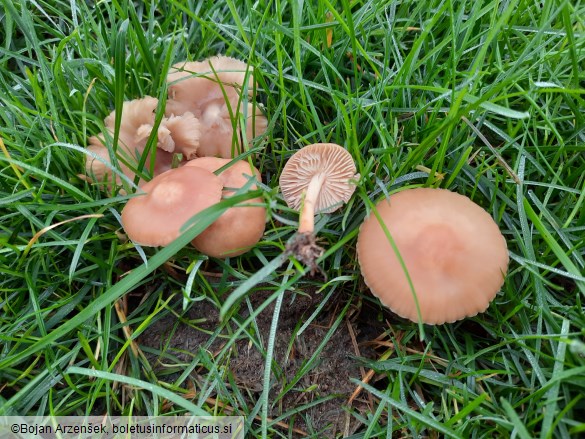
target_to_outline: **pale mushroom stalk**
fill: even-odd
[[[325,174],[319,173],[312,177],[305,193],[302,209],[300,215],[298,233],[314,233],[314,226],[315,206],[320,192],[324,182],[325,182]]]

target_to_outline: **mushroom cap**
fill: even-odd
[[[166,108],[167,114],[179,115],[191,111],[197,118],[201,117],[205,107],[213,101],[225,103],[224,92],[227,96],[229,101],[237,103],[240,93],[239,89],[243,87],[247,70],[253,71],[245,62],[226,56],[215,56],[202,61],[194,62],[180,62],[173,66],[167,77],[169,97]],[[251,72],[248,76],[248,92],[252,93],[254,82]]]
[[[236,205],[226,210],[220,217],[192,241],[193,246],[201,252],[209,256],[221,258],[237,256],[246,252],[260,240],[264,233],[266,212],[263,206]],[[262,181],[258,170],[250,166],[248,162],[240,160],[221,172],[218,176],[224,188],[222,197],[228,197],[232,195],[239,189],[247,185],[253,173],[257,180]],[[227,164],[231,160],[213,157],[203,157],[188,162],[184,167],[202,168],[210,172],[214,172]],[[262,204],[262,198],[254,198],[242,204]],[[256,184],[250,184],[249,190],[256,190]]]
[[[306,146],[295,153],[287,162],[280,176],[280,186],[284,199],[289,207],[296,210],[300,209],[303,193],[307,188],[312,178],[318,174],[322,174],[325,178],[315,205],[315,213],[329,213],[336,210],[349,201],[356,187],[352,180],[358,180],[360,175],[356,173],[356,166],[349,152],[339,145],[330,143],[318,143]]]
[[[89,181],[104,184],[107,189],[111,190],[114,185],[118,186],[122,184],[121,178],[117,175],[114,177],[112,170],[103,163],[87,153],[85,160],[85,171],[89,178]],[[120,170],[131,180],[135,178],[135,172],[128,166],[119,159],[123,158],[136,169],[138,165],[140,157],[136,155],[139,151],[132,155],[124,148],[118,148],[117,155]],[[153,172],[155,176],[171,169],[173,154],[157,148],[155,152],[155,156]],[[87,149],[107,163],[111,164],[109,152],[105,145],[105,141],[102,136],[91,136]],[[151,161],[151,153],[149,152],[145,162],[145,167],[149,170]],[[141,178],[138,183],[140,187],[146,182]],[[120,193],[125,194],[123,189]],[[140,154],[144,153],[143,149]]]
[[[148,246],[164,246],[169,244],[180,235],[180,229],[192,216],[220,201],[223,187],[220,179],[211,172],[200,168],[183,166],[160,174],[142,187],[146,194],[130,199],[124,208],[121,217],[123,226],[131,240],[141,245]]]
[[[190,112],[185,113],[177,116],[173,115],[161,121],[161,126],[168,130],[173,141],[174,147],[173,152],[183,154],[187,160],[191,160],[196,157],[196,153],[200,145],[201,127],[200,121]]]
[[[108,189],[111,189],[111,185],[114,181],[118,184],[121,184],[121,179],[117,174],[114,180],[113,172],[102,161],[95,159],[92,155],[86,154],[85,159],[85,174],[89,177],[89,181],[107,184]],[[86,149],[107,163],[110,163],[110,158],[108,149],[103,144],[101,139],[96,136],[92,136]],[[127,167],[123,164],[120,164],[124,174],[131,173]]]
[[[144,98],[127,101],[123,103],[118,146],[116,153],[118,159],[122,158],[131,166],[127,166],[120,162],[120,170],[132,180],[136,175],[130,168],[136,169],[143,153],[155,122],[155,111],[159,101],[155,98],[148,96]],[[186,159],[194,158],[199,145],[200,131],[200,123],[191,112],[179,116],[163,117],[157,131],[157,146],[153,171],[155,176],[170,169],[174,153],[182,153]],[[86,174],[101,182],[105,180],[109,188],[114,181],[119,185],[121,181],[119,177],[113,179],[111,170],[89,155],[86,155]],[[88,149],[109,163],[110,159],[103,134],[89,138]],[[112,111],[104,120],[105,127],[111,137],[114,136],[116,111]],[[146,159],[145,164],[146,169],[150,169],[151,157],[151,151]],[[142,179],[138,185],[144,184]]]
[[[252,68],[242,61],[224,56],[216,56],[200,62],[182,62],[174,65],[167,77],[169,96],[166,106],[166,116],[181,115],[189,111],[200,120],[200,135],[197,156],[218,156],[224,158],[231,158],[240,154],[243,150],[242,140],[248,142],[266,131],[267,121],[258,105],[240,98],[246,79],[246,71],[250,69],[247,79],[247,93],[251,98],[254,82]],[[239,123],[238,113],[246,115],[246,138],[241,140],[241,129],[238,125],[235,139],[233,118]]]
[[[218,156],[224,158],[232,158],[243,152],[240,125],[236,129],[236,138],[234,143],[233,133],[234,133],[232,120],[230,116],[230,112],[226,103],[212,103],[206,107],[201,117],[201,131],[200,146],[196,154],[201,157],[214,156]],[[253,138],[262,134],[266,131],[268,122],[257,104],[248,103],[246,117],[246,139],[242,139],[249,143]],[[237,101],[231,108],[234,117],[238,117],[236,110]]]
[[[506,242],[497,225],[486,211],[466,197],[444,189],[419,188],[402,191],[380,202],[375,208],[394,241],[411,279],[419,302],[422,321],[429,324],[439,324],[456,321],[485,311],[503,284],[509,261]],[[358,237],[357,248],[358,259],[365,282],[382,303],[398,315],[416,322],[418,318],[414,297],[401,264],[376,216],[372,213],[362,224]]]
[[[120,131],[120,137],[124,140],[129,139],[133,139],[139,127],[145,124],[153,125],[155,118],[155,111],[158,105],[158,99],[150,96],[123,102]],[[112,111],[104,120],[105,126],[113,132],[115,125],[116,112]]]

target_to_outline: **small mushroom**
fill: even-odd
[[[312,272],[317,268],[314,261],[322,254],[323,249],[316,244],[314,233],[314,214],[319,213],[330,213],[336,210],[349,201],[355,189],[354,181],[359,179],[354,161],[348,151],[336,144],[324,143],[308,145],[296,152],[287,162],[280,176],[280,186],[284,199],[289,207],[296,210],[300,210],[298,233],[288,247],[288,251],[310,267]]]
[[[203,210],[215,204],[221,200],[223,185],[220,179],[210,171],[201,168],[184,166],[163,173],[155,177],[149,182],[143,185],[144,194],[130,199],[122,211],[121,218],[123,226],[130,239],[143,246],[166,246],[179,236],[181,227],[193,216]]]
[[[120,162],[121,171],[132,180],[136,176],[132,169],[136,169],[144,152],[148,138],[152,131],[155,121],[155,112],[158,105],[158,99],[148,96],[144,98],[123,102],[118,145],[116,149],[116,155]],[[157,149],[155,153],[153,174],[157,175],[171,168],[173,153],[181,153],[187,158],[193,158],[199,145],[200,130],[199,122],[190,112],[183,115],[162,119],[157,132]],[[87,154],[86,159],[86,173],[90,179],[100,182],[105,182],[109,188],[114,183],[120,185],[120,177],[113,178],[111,170],[100,161]],[[104,135],[90,137],[88,149],[105,161],[110,163],[110,158]],[[105,128],[110,137],[114,138],[116,112],[112,111],[104,120]],[[150,168],[151,158],[150,153],[145,162],[147,168]],[[139,184],[144,184],[142,179]]]
[[[241,255],[246,252],[260,240],[265,230],[265,223],[266,211],[262,204],[262,198],[254,198],[240,205],[236,205],[228,209],[213,223],[192,241],[193,246],[198,250],[206,255],[221,258]],[[233,195],[240,189],[246,186],[248,190],[255,190],[257,185],[250,183],[250,179],[261,181],[260,171],[250,166],[246,161],[241,160],[234,163],[228,168],[217,175],[223,186],[223,199]],[[231,162],[229,159],[210,157],[203,157],[188,162],[185,166],[205,169],[210,172],[214,172]]]
[[[167,152],[182,154],[187,160],[191,160],[196,157],[196,153],[200,145],[201,127],[200,122],[192,113],[188,112],[178,116],[174,116],[166,117],[162,119],[158,129],[158,140],[157,147]],[[153,125],[145,124],[138,129],[136,136],[136,141],[144,141],[145,144],[153,129]]]
[[[267,127],[267,121],[258,105],[247,101],[245,113],[240,103],[242,90],[246,81],[248,98],[252,97],[254,82],[251,68],[245,63],[236,59],[224,56],[216,56],[200,62],[184,62],[174,65],[167,78],[169,95],[166,106],[166,116],[179,115],[190,112],[201,121],[201,136],[197,156],[217,156],[230,159],[242,152],[241,130],[238,126],[234,134],[234,123],[239,121],[238,113],[246,116],[246,142],[251,141],[254,137],[264,133]],[[251,70],[246,80],[246,70]]]
[[[380,202],[376,207],[377,213],[395,243],[398,253],[393,248],[377,216],[372,214],[363,222],[358,236],[357,249],[358,259],[365,282],[383,304],[402,317],[418,322],[418,315],[414,296],[408,280],[410,278],[419,304],[422,323],[439,324],[456,321],[485,311],[503,284],[509,261],[506,242],[494,220],[486,211],[466,197],[444,189],[418,188],[401,191]],[[406,271],[402,267],[400,257],[403,261]]]

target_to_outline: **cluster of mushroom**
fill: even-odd
[[[120,169],[128,178],[134,179],[136,174],[154,177],[148,182],[140,178],[138,184],[144,194],[130,199],[122,212],[122,223],[127,234],[136,243],[147,246],[165,246],[179,236],[181,228],[187,220],[202,210],[239,191],[256,189],[255,181],[261,181],[259,171],[246,161],[232,161],[254,137],[266,132],[267,122],[259,107],[251,101],[254,85],[251,68],[241,61],[223,56],[216,56],[200,62],[184,62],[174,65],[167,78],[169,95],[164,116],[153,134],[156,125],[155,114],[159,103],[157,99],[149,96],[124,103],[122,113],[117,145],[113,150]],[[239,255],[250,249],[263,235],[265,224],[265,210],[259,198],[242,205],[232,206],[192,242],[195,247],[209,256],[222,257]],[[121,184],[120,176],[113,173],[106,136],[90,137],[86,162],[87,178],[110,188]],[[114,138],[116,113],[112,112],[104,121],[107,137]],[[156,136],[156,149],[146,150],[147,141],[152,136]],[[146,170],[137,170],[141,162],[145,164]]]
[[[359,264],[366,283],[383,304],[402,317],[430,324],[453,322],[485,311],[503,284],[509,261],[506,242],[497,225],[486,211],[466,197],[444,189],[419,188],[405,190],[380,202],[360,228],[357,246]],[[310,267],[312,272],[316,267],[315,260],[323,251],[315,244],[313,214],[320,212],[332,212],[351,197],[359,176],[349,153],[339,145],[319,144],[305,147],[292,156],[282,172],[280,183],[284,199],[291,208],[301,210],[298,233],[289,243],[288,251]]]
[[[131,199],[123,209],[121,218],[125,231],[135,243],[146,246],[166,246],[180,236],[181,229],[190,218],[207,208],[234,194],[238,189],[253,190],[257,188],[253,181],[260,181],[260,173],[245,161],[240,160],[217,175],[214,173],[229,163],[230,159],[211,157],[203,157],[187,162],[184,166],[167,171],[157,176],[141,187],[145,194]],[[255,198],[242,205],[238,204],[228,209],[215,221],[192,241],[192,245],[198,250],[206,255],[221,258],[243,254],[258,242],[264,233],[266,213],[261,198]]]
[[[183,226],[194,215],[241,190],[253,190],[261,179],[258,170],[246,161],[231,161],[252,138],[266,131],[267,122],[257,106],[241,98],[247,93],[250,98],[254,83],[245,63],[226,57],[215,57],[205,61],[175,65],[168,76],[169,92],[165,114],[156,131],[156,149],[145,152],[147,141],[153,134],[158,99],[150,97],[128,102],[123,105],[116,156],[122,172],[132,179],[141,160],[149,166],[154,176],[148,183],[140,179],[139,185],[145,194],[132,198],[122,211],[122,224],[132,241],[147,246],[165,246],[178,237]],[[503,284],[509,261],[506,242],[491,216],[467,197],[442,189],[418,188],[404,190],[380,202],[360,228],[357,245],[358,259],[366,284],[383,303],[400,316],[430,324],[452,322],[484,311]],[[360,176],[349,152],[339,145],[327,143],[306,146],[293,155],[286,164],[280,177],[282,195],[290,208],[300,211],[298,231],[287,246],[287,252],[308,266],[312,273],[317,269],[316,260],[324,251],[316,242],[314,230],[314,214],[333,212],[350,200]],[[260,199],[256,198],[243,205],[232,206],[191,243],[200,251],[214,257],[236,256],[248,250],[261,239],[265,225],[265,210]],[[90,141],[86,170],[90,178],[109,185],[120,185],[120,178],[111,173],[110,156],[104,136],[93,136]],[[105,120],[107,135],[113,138],[116,115],[113,111]],[[173,160],[178,157],[178,167],[173,167]]]
[[[267,126],[267,121],[258,105],[248,100],[252,98],[254,84],[251,67],[239,60],[224,56],[216,56],[200,62],[182,62],[174,65],[167,77],[169,97],[166,102],[165,114],[156,131],[156,148],[152,151],[145,151],[148,155],[144,161],[148,168],[139,173],[155,176],[171,168],[174,154],[180,158],[180,164],[198,157],[214,156],[225,158],[232,158],[243,152],[245,143],[250,142],[253,137],[263,134]],[[118,143],[113,149],[125,175],[133,179],[149,138],[155,126],[155,113],[159,104],[158,99],[149,96],[123,103]],[[120,185],[120,179],[112,176],[109,152],[104,135],[90,137],[88,149],[92,154],[86,156],[86,172],[91,180],[109,185]],[[116,114],[114,110],[104,121],[107,137],[114,138]],[[240,116],[245,120],[244,124],[238,123]],[[155,164],[151,170],[150,163]]]

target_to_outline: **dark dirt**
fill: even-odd
[[[321,352],[317,354],[308,372],[301,374],[302,378],[283,394],[284,389],[318,349],[323,340],[348,300],[342,293],[336,293],[311,324],[299,335],[293,336],[314,311],[323,298],[324,294],[294,294],[287,292],[282,305],[275,344],[271,383],[270,402],[279,401],[271,407],[269,417],[274,419],[294,409],[313,402],[319,402],[303,410],[298,415],[282,418],[282,433],[286,436],[290,428],[296,432],[295,437],[302,437],[304,432],[313,432],[314,437],[343,437],[356,431],[359,426],[357,419],[348,412],[348,402],[357,387],[349,378],[362,379],[363,370],[357,357],[374,358],[377,354],[362,342],[372,340],[384,332],[384,323],[364,324],[373,311],[352,305]],[[213,354],[219,352],[226,339],[218,337],[209,345],[210,333],[216,330],[219,324],[219,316],[216,306],[205,301],[193,304],[180,323],[174,315],[169,315],[151,325],[146,336],[142,336],[139,341],[145,351],[160,351],[159,355],[147,354],[158,376],[169,381],[176,379],[180,374],[167,375],[165,371],[174,358],[181,362],[190,363],[198,354],[200,347],[204,347]],[[265,359],[256,346],[249,341],[249,337],[243,337],[236,342],[228,360],[220,362],[228,366],[242,395],[246,395],[248,408],[255,405],[262,391]],[[274,310],[274,301],[255,319],[264,345],[268,338]],[[364,392],[351,401],[351,409],[361,413],[375,409]],[[249,298],[254,310],[270,296],[271,292],[256,292]],[[206,370],[195,369],[190,377],[197,391],[204,380]],[[248,316],[247,307],[241,304],[240,311],[241,322]],[[197,324],[181,323],[187,321]]]
[[[314,276],[317,272],[324,277],[326,277],[322,269],[317,265],[316,260],[324,254],[324,249],[318,245],[314,233],[296,233],[292,239],[287,243],[286,250],[286,255],[294,255],[296,259],[308,267],[310,272],[310,276]]]

